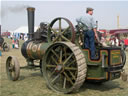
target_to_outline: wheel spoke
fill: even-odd
[[[52,55],[51,58],[54,62],[54,63],[58,64],[58,63]]]
[[[73,78],[75,81],[76,79],[76,78],[72,72],[70,70],[69,72]]]
[[[75,60],[74,60],[67,65],[68,67],[77,61]]]
[[[70,67],[66,67],[63,69],[68,70],[72,70],[76,71],[77,69],[78,68]]]
[[[11,60],[10,63],[11,66],[13,66],[13,60]]]
[[[65,90],[66,86],[66,76],[64,79],[63,87]]]
[[[68,61],[73,55],[73,53],[64,61],[63,65],[65,65]]]
[[[10,67],[14,66],[13,65],[10,61]]]
[[[54,83],[56,80],[60,75],[59,73],[56,77],[53,78],[55,79],[52,79],[51,83]]]
[[[49,78],[52,78],[53,74],[56,72],[56,67],[53,72],[50,74]]]
[[[71,41],[64,36],[62,35],[60,36],[66,41],[70,42]]]
[[[51,30],[56,34],[57,34],[57,31],[50,27]]]
[[[58,58],[60,57],[57,55],[57,54],[54,50],[51,50],[54,55]]]
[[[67,31],[69,30],[70,26],[66,28],[62,33],[62,35]]]
[[[67,54],[66,49],[68,49],[64,46],[63,50],[64,48],[64,55],[66,59],[67,57],[67,56],[66,52]]]
[[[13,71],[13,67],[11,66],[8,68],[11,73]]]
[[[46,65],[46,67],[51,68],[55,68],[57,66],[55,65]]]
[[[73,85],[75,84],[73,82],[67,74],[66,72],[63,72],[67,79],[68,81],[69,79],[69,82]]]
[[[12,59],[10,62],[10,64],[9,68],[8,68],[11,73],[14,69],[14,64],[12,63],[14,63]]]
[[[59,41],[62,41],[62,39],[59,35],[58,38],[59,36]]]
[[[11,74],[11,75],[14,79],[15,75],[15,72],[12,71]]]
[[[62,62],[62,46],[61,48],[59,61],[60,65]]]
[[[53,44],[55,42],[59,39],[59,36],[57,37],[53,40]]]
[[[61,19],[59,19],[59,31],[61,34]]]

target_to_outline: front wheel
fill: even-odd
[[[6,69],[7,75],[9,79],[10,80],[14,81],[18,80],[20,73],[20,66],[17,58],[13,56],[9,56],[7,59],[6,64]]]
[[[9,51],[10,47],[6,42],[4,42],[3,47],[3,51]]]
[[[121,54],[122,60],[121,58],[122,62],[123,68],[126,62],[126,54],[124,50],[121,50]]]

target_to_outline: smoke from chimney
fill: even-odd
[[[1,13],[0,11],[1,15],[2,18],[8,14],[9,12],[14,13],[18,13],[25,12],[27,7],[31,7],[28,5],[18,5],[14,6],[3,6],[1,9]]]
[[[15,13],[19,12],[26,11],[26,8],[31,6],[25,5],[19,5],[21,6],[18,5],[13,7],[8,7],[8,10],[11,12]]]

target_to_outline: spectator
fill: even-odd
[[[0,49],[0,56],[2,56],[2,53]]]
[[[13,37],[12,42],[12,48],[15,48],[15,42]]]
[[[116,45],[115,44],[114,36],[111,36],[110,41],[110,45],[112,46]]]
[[[19,47],[19,41],[20,40],[16,39],[15,46],[16,49],[20,48]]]
[[[115,45],[118,46],[119,46],[119,41],[117,37],[115,37]]]

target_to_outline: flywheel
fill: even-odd
[[[55,18],[49,25],[48,30],[48,42],[53,42],[54,43],[60,41],[66,41],[70,42],[70,40],[73,44],[75,40],[75,28],[74,28],[72,23],[66,18],[61,17],[57,17],[59,18]]]
[[[47,83],[48,87],[57,92],[68,93],[70,93],[79,89],[85,80],[86,76],[87,68],[85,57],[83,53],[82,52],[79,47],[78,47],[74,44],[70,42],[59,42],[51,45],[47,50],[45,54],[44,61],[44,63],[42,65],[43,71],[43,75]]]

